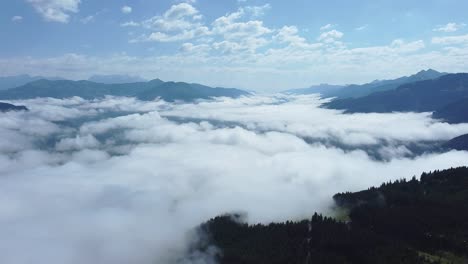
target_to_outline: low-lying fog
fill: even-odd
[[[89,101],[78,98],[64,100],[40,99],[11,102],[27,106],[31,111],[0,113],[0,260],[5,264],[46,263],[56,264],[111,263],[171,263],[182,256],[190,238],[188,234],[192,228],[214,216],[229,212],[247,212],[249,222],[266,222],[306,218],[316,211],[329,212],[332,202],[331,196],[336,192],[360,190],[390,180],[418,175],[422,172],[468,164],[468,152],[454,151],[442,153],[433,151],[438,143],[468,132],[468,124],[452,125],[432,120],[429,113],[350,114],[319,108],[322,101],[314,96],[289,96],[277,95],[188,103],[173,104],[160,101],[144,102],[129,98],[111,98]]]

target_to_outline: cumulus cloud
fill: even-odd
[[[268,3],[261,6],[246,6],[245,9],[246,11],[251,13],[253,17],[260,17],[264,15],[265,15],[266,11],[269,11],[267,10],[271,9],[271,5]]]
[[[427,153],[409,158],[407,144],[425,141],[437,142],[468,132],[468,124],[451,125],[433,120],[425,113],[362,114],[350,115],[317,107],[323,102],[315,96],[289,96],[277,95],[215,100],[173,105],[162,101],[142,102],[132,98],[108,98],[96,100],[73,98],[62,100],[46,98],[12,102],[27,105],[30,112],[12,112],[0,114],[0,226],[2,263],[15,264],[46,262],[65,264],[92,263],[173,263],[183,256],[190,239],[190,230],[209,218],[223,213],[242,210],[248,213],[248,222],[265,222],[307,218],[315,211],[327,212],[334,192],[358,190],[390,180],[419,174],[425,171],[467,164],[468,152]],[[363,146],[377,145],[384,141],[390,142],[378,150],[387,157],[386,161],[377,161],[363,151]],[[338,145],[350,145],[353,149],[342,148]],[[340,143],[331,146],[327,141]]]
[[[70,18],[70,13],[77,13],[79,5],[81,2],[81,0],[27,0],[42,17],[47,21],[64,23],[68,23]]]
[[[224,54],[241,50],[251,52],[268,43],[264,36],[274,31],[265,26],[261,20],[252,20],[252,18],[257,18],[263,15],[272,6],[268,4],[261,6],[251,6],[241,7],[236,11],[217,18],[210,25],[203,22],[203,17],[197,9],[190,3],[186,2],[173,5],[161,15],[158,15],[139,23],[135,22],[127,22],[120,26],[136,26],[141,25],[146,29],[151,31],[131,40],[131,43],[150,41],[159,42],[174,42],[194,39],[200,42],[207,42],[213,44],[213,51],[220,51]]]
[[[370,26],[366,24],[367,25],[363,25],[355,28],[356,31],[362,31],[368,28]]]
[[[121,26],[124,27],[136,27],[140,26],[140,23],[133,21],[129,21],[127,22],[121,23]]]
[[[163,14],[155,16],[149,19],[143,21],[138,24],[151,31],[151,33],[142,35],[137,38],[132,40],[131,42],[151,41],[162,42],[169,42],[186,40],[202,36],[209,35],[209,29],[200,22],[202,17],[198,10],[190,3],[186,2],[173,5]],[[136,23],[132,22],[132,24],[126,23],[125,26],[136,26]]]
[[[235,50],[239,55],[238,51],[243,51],[252,54],[254,54],[257,49],[266,45],[270,42],[267,37],[273,30],[265,26],[261,20],[245,20],[246,14],[256,9],[253,7],[247,7],[251,9],[240,8],[235,12],[227,14],[218,18],[213,21],[211,30],[214,35],[222,39],[221,41],[217,41],[213,43],[214,50],[221,50],[223,54],[230,54]],[[269,5],[258,7],[260,11],[269,7]]]
[[[87,24],[94,21],[95,20],[95,16],[94,15],[90,15],[81,19],[80,20],[81,23],[86,24]]]
[[[328,30],[334,27],[334,25],[332,24],[327,24],[325,25],[321,27],[320,26],[320,31]]]
[[[181,45],[180,50],[185,53],[189,52],[194,53],[199,53],[197,54],[209,52],[208,51],[210,50],[210,46],[206,44],[203,44],[195,45],[192,43],[185,43]]]
[[[12,22],[20,22],[24,19],[23,18],[22,16],[15,15],[17,16],[13,16],[11,19]]]
[[[466,35],[451,36],[441,37],[436,37],[432,38],[432,43],[436,44],[447,45],[453,45],[464,44],[468,44],[468,34]]]
[[[332,31],[328,31],[321,34],[318,38],[319,41],[328,42],[332,42],[343,37],[344,34],[342,32],[335,30],[330,30]]]
[[[455,23],[451,22],[453,23],[448,23],[445,25],[440,25],[433,29],[433,31],[440,32],[453,32],[457,31],[462,28],[466,26],[466,24],[462,23]]]
[[[124,14],[128,14],[132,12],[132,7],[128,6],[124,6],[121,8],[121,12]]]
[[[279,41],[280,42],[291,43],[289,44],[296,45],[306,45],[306,39],[298,35],[299,31],[297,27],[293,26],[283,26],[278,32],[275,36],[274,39]]]

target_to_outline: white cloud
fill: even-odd
[[[368,25],[366,24],[367,25],[363,25],[354,29],[357,31],[361,31],[364,30],[368,28]]]
[[[137,27],[141,25],[141,24],[134,21],[127,21],[129,22],[125,22],[119,25],[123,26],[121,27]]]
[[[271,5],[267,3],[268,4],[266,4],[262,6],[246,6],[245,9],[247,12],[251,13],[253,17],[260,17],[264,15],[267,10],[271,9]]]
[[[55,146],[56,150],[61,151],[79,150],[86,149],[91,149],[98,148],[100,145],[99,141],[93,136],[91,135],[82,136],[78,135],[74,138],[65,138],[59,141]]]
[[[437,26],[437,27],[433,29],[433,31],[440,32],[453,32],[457,31],[462,28],[466,26],[466,24],[462,23],[455,23],[451,22],[453,23],[448,23],[445,25]]]
[[[436,37],[432,38],[432,43],[437,44],[448,45],[467,44],[468,44],[468,34],[466,35],[451,36],[443,37]]]
[[[86,17],[85,17],[81,19],[80,20],[81,23],[86,24],[87,24],[95,20],[95,16],[91,15]]]
[[[468,152],[431,153],[409,158],[406,143],[450,138],[468,132],[468,125],[451,125],[430,120],[429,114],[406,113],[345,115],[338,111],[317,108],[321,101],[313,96],[264,96],[235,99],[218,99],[214,101],[182,104],[171,104],[159,101],[143,102],[129,98],[109,98],[89,101],[78,98],[62,100],[43,98],[15,102],[27,105],[32,111],[0,115],[0,200],[0,226],[9,227],[0,229],[3,264],[43,263],[60,264],[101,263],[180,263],[190,239],[188,233],[192,228],[214,216],[228,212],[243,211],[248,213],[248,221],[267,223],[273,221],[296,220],[308,217],[316,210],[326,213],[332,203],[331,196],[336,192],[361,190],[391,180],[411,177],[425,171],[467,165]],[[319,139],[337,139],[348,144],[372,143],[383,138],[393,143],[379,150],[388,161],[375,161],[362,150],[346,151],[319,143],[305,143],[304,136]],[[183,123],[170,121],[167,116],[199,118],[203,120]],[[56,141],[48,151],[36,143],[48,140]],[[79,116],[90,117],[91,121],[73,124]],[[51,118],[65,120],[60,127],[52,122]],[[3,143],[9,142],[15,150],[12,154]],[[128,115],[122,111],[137,111]]]
[[[334,27],[334,25],[332,24],[327,24],[325,25],[321,27],[320,26],[320,31],[328,30]]]
[[[121,12],[124,14],[128,14],[132,12],[132,7],[128,6],[124,6],[121,8]]]
[[[275,36],[274,38],[280,42],[284,42],[289,43],[293,45],[302,45],[306,44],[306,39],[298,35],[298,31],[297,27],[293,26],[283,26],[278,32]]]
[[[201,53],[205,53],[209,51],[210,50],[210,46],[206,44],[195,45],[192,43],[185,43],[181,45],[180,49],[181,51],[186,53],[189,52],[194,53],[192,52]]]
[[[272,32],[273,31],[264,26],[262,21],[257,20],[244,22],[235,22],[230,20],[218,19],[213,24],[213,32],[217,34],[223,35],[225,39],[240,39],[245,38],[258,37]]]
[[[246,20],[247,16],[257,17],[262,15],[266,10],[270,8],[269,4],[261,6],[249,6],[244,8],[240,8],[235,12],[220,17],[216,19],[210,25],[206,25],[202,22],[203,17],[196,8],[188,3],[182,3],[172,6],[163,14],[144,21],[140,24],[145,28],[151,32],[141,35],[130,41],[134,43],[139,42],[151,41],[160,42],[170,42],[183,41],[195,39],[196,41],[210,43],[214,52],[220,51],[220,54],[229,54],[235,51],[243,51],[252,53],[260,47],[264,46],[269,42],[265,37],[265,35],[272,33],[272,30],[264,26],[263,21],[259,20]],[[125,24],[121,26],[139,25],[138,24]]]
[[[245,9],[241,8],[237,11],[218,18],[212,23],[212,33],[221,37],[225,40],[217,43],[223,43],[224,46],[236,47],[236,50],[245,50],[252,52],[258,48],[267,44],[268,40],[264,37],[274,31],[265,26],[261,20],[256,20],[240,21],[246,14]]]
[[[342,38],[344,34],[342,32],[335,30],[330,30],[332,31],[322,32],[318,38],[319,41],[326,42],[326,43],[333,42],[337,40]]]
[[[143,39],[149,41],[164,42],[170,42],[186,40],[191,39],[197,36],[206,34],[207,32],[208,31],[203,28],[198,29],[200,30],[194,31],[185,31],[175,35],[171,35],[166,33],[158,32],[151,33],[148,37],[147,37]]]
[[[79,11],[78,7],[82,0],[27,0],[27,2],[31,4],[38,13],[42,15],[43,18],[47,21],[64,23],[68,23],[70,18],[69,13],[76,13]]]
[[[424,41],[420,40],[411,42],[408,43],[401,39],[396,39],[398,40],[394,40],[391,44],[391,48],[392,48],[396,51],[397,51],[401,53],[405,53],[418,51],[426,47]]]
[[[171,20],[175,20],[187,17],[190,17],[195,15],[199,13],[197,9],[190,4],[186,3],[180,3],[182,4],[173,5],[169,10],[164,13],[164,18]]]
[[[147,20],[141,22],[140,24],[145,28],[152,31],[151,33],[142,35],[131,41],[133,42],[148,41],[165,42],[169,42],[187,40],[197,37],[205,36],[210,34],[209,29],[198,21],[202,19],[202,16],[198,10],[189,3],[184,2],[172,6],[162,15],[155,16]]]
[[[13,16],[11,19],[12,22],[21,22],[23,19],[23,17],[21,16]]]

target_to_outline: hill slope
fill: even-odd
[[[4,103],[0,102],[0,112],[17,111],[27,111],[28,109],[24,106],[17,106],[12,104]]]
[[[208,242],[201,240],[194,244],[191,251],[193,257],[202,252],[208,252],[214,245],[220,250],[215,253],[215,258],[220,264],[307,263],[341,263],[357,264],[376,263],[447,263],[462,264],[468,260],[468,167],[422,174],[420,182],[414,178],[410,181],[403,180],[383,184],[379,187],[355,193],[341,193],[333,196],[340,209],[349,211],[349,222],[342,222],[316,214],[310,219],[297,222],[289,222],[265,225],[249,225],[242,222],[242,215],[228,215],[215,218],[202,225],[198,231],[207,235]]]
[[[447,122],[452,123],[468,123],[468,98],[464,98],[453,103],[449,104],[434,112],[432,116],[437,119],[441,119]]]
[[[452,74],[445,75],[437,79],[416,82],[403,85],[394,90],[375,93],[361,98],[347,99],[338,99],[326,104],[325,107],[336,109],[343,109],[350,113],[357,112],[374,112],[413,111],[418,112],[435,111],[464,98],[468,98],[468,74],[464,73]]]
[[[453,150],[459,150],[468,151],[468,134],[466,134],[461,136],[460,136],[450,140],[443,145],[446,149]]]
[[[357,98],[366,96],[376,92],[380,92],[384,91],[393,90],[404,84],[420,81],[436,79],[447,74],[430,69],[428,70],[424,70],[410,76],[401,77],[393,80],[389,80],[375,81],[367,84],[359,85],[350,85],[336,91],[331,91],[323,94],[324,97],[351,98]]]
[[[288,90],[288,91],[283,92],[289,94],[307,94],[320,93],[324,98],[331,97],[335,97],[340,99],[349,98],[357,98],[366,96],[376,92],[380,92],[384,91],[393,90],[404,84],[419,81],[435,79],[447,74],[430,69],[428,70],[424,70],[410,76],[406,76],[391,80],[373,81],[373,82],[360,85],[354,84],[345,86],[324,84],[313,86],[309,88]]]

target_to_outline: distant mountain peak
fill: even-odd
[[[417,73],[441,73],[436,70],[430,68],[426,70],[422,70],[419,72]]]
[[[446,74],[447,73],[442,73],[437,71],[433,69],[428,69],[426,70],[422,70],[415,74],[409,77],[423,78],[426,79],[437,78],[441,76]]]

